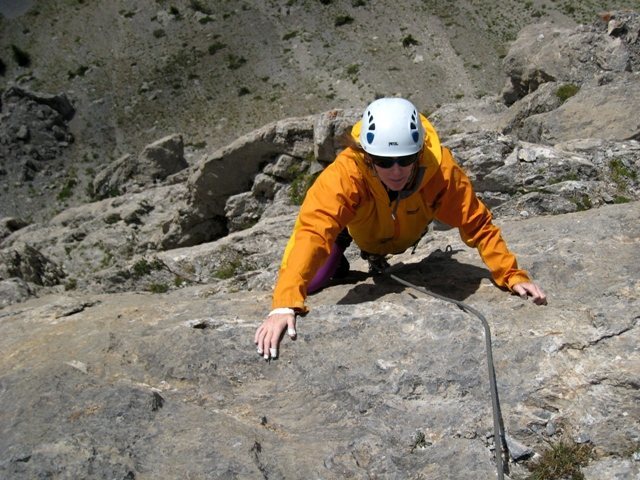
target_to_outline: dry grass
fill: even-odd
[[[563,479],[578,480],[583,480],[584,478],[580,468],[587,465],[592,456],[592,446],[589,444],[576,444],[575,442],[566,440],[561,440],[555,443],[550,443],[548,448],[544,451],[540,457],[532,462],[528,467],[531,473],[526,480],[559,480]]]

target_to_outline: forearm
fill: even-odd
[[[454,227],[458,227],[463,241],[469,246],[477,249],[483,261],[490,271],[494,280],[499,286],[511,288],[517,283],[530,281],[528,274],[519,268],[515,256],[510,252],[499,228],[492,223],[492,215],[485,205],[477,198],[470,181],[462,169],[453,159],[448,151],[444,150],[442,166],[443,170],[443,181],[441,185],[440,204],[435,217]]]
[[[494,280],[498,286],[511,288],[518,283],[531,281],[527,272],[519,268],[516,257],[508,248],[499,228],[492,223],[489,215],[484,224],[479,229],[472,233],[463,227],[460,228],[460,233],[463,240],[468,245],[477,249],[481,258],[490,271]]]

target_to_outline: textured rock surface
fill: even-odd
[[[115,82],[101,71],[114,52],[109,42],[80,42],[88,64],[62,69],[63,44],[46,62],[36,51],[33,71],[0,64],[19,83],[57,91],[61,74],[70,94],[49,95],[27,88],[9,89],[2,94],[0,133],[0,464],[0,478],[494,478],[490,401],[480,323],[455,307],[382,278],[370,278],[356,248],[346,250],[353,269],[349,278],[309,298],[311,313],[299,321],[299,340],[283,342],[280,359],[266,364],[254,353],[253,332],[268,308],[279,261],[305,187],[339,149],[339,137],[357,118],[372,77],[379,77],[375,92],[405,93],[394,72],[410,82],[423,78],[418,102],[444,93],[430,89],[433,82],[457,98],[481,88],[472,79],[496,82],[476,46],[487,44],[471,29],[478,18],[492,18],[490,1],[477,9],[453,3],[446,17],[430,16],[420,30],[389,40],[380,28],[371,39],[361,25],[375,25],[376,6],[350,1],[351,22],[367,54],[357,54],[341,26],[331,39],[305,31],[283,30],[282,19],[292,19],[302,6],[295,2],[207,14],[201,1],[168,7],[142,2],[136,10],[81,2],[61,21],[56,2],[40,2],[30,24],[0,19],[0,30],[15,41],[31,38],[43,19],[65,25],[117,19],[128,57],[116,55]],[[640,477],[639,319],[640,157],[637,129],[638,15],[617,11],[590,25],[575,28],[541,25],[524,30],[505,58],[504,73],[512,84],[502,94],[442,106],[429,117],[470,176],[522,264],[547,291],[551,304],[541,309],[494,287],[476,253],[463,246],[456,232],[439,226],[425,237],[415,251],[392,258],[397,274],[433,291],[467,301],[487,315],[494,334],[494,354],[512,464],[510,479],[524,479],[526,459],[562,438],[592,445],[594,457],[582,471],[588,480]],[[235,44],[213,43],[202,31],[246,23],[258,13],[257,31],[287,43],[289,79],[283,81],[280,63],[265,58],[264,65],[282,81],[254,74],[259,86],[250,102],[238,78],[250,79]],[[362,64],[343,65],[327,77],[310,56],[318,41],[325,50],[337,37]],[[274,121],[274,108],[302,101],[301,115],[318,111],[316,98],[337,99],[345,109]],[[162,57],[143,55],[145,33],[169,52],[174,41],[181,45],[179,54]],[[295,70],[317,76],[322,96],[295,95],[292,83],[310,92]],[[208,75],[221,64],[221,48],[234,69],[227,84]],[[226,97],[210,109],[203,91],[232,90],[232,109]],[[228,146],[210,151],[192,139],[224,138]],[[266,103],[271,123],[250,131]],[[385,4],[396,15],[414,23],[422,17]],[[513,14],[521,7],[543,15],[530,2],[512,2]],[[437,2],[419,2],[426,13],[441,9]],[[48,84],[42,77],[51,58],[55,64]],[[441,43],[438,32],[464,34]],[[150,59],[160,79],[145,77]],[[336,8],[314,1],[314,12]],[[187,54],[188,34],[199,38]],[[406,62],[427,74],[413,75]]]
[[[162,295],[131,293],[112,295],[65,294],[35,299],[0,310],[0,397],[3,407],[0,417],[0,476],[17,479],[50,476],[73,478],[494,478],[495,469],[490,448],[491,415],[482,332],[479,322],[453,306],[404,288],[391,280],[367,278],[363,264],[354,259],[352,276],[310,298],[311,314],[298,322],[299,340],[283,342],[280,359],[267,364],[256,355],[252,341],[254,329],[269,305],[269,290],[216,291],[210,285],[185,288]],[[516,441],[539,452],[560,433],[592,442],[600,458],[591,463],[586,478],[634,478],[639,467],[632,457],[640,437],[638,399],[640,292],[638,264],[640,202],[577,213],[504,222],[502,226],[512,248],[550,294],[548,307],[536,307],[494,287],[475,253],[462,245],[455,231],[429,233],[413,256],[406,254],[393,259],[399,276],[473,305],[488,317],[494,336],[494,355],[506,432]],[[521,465],[511,465],[512,479],[523,473]],[[453,254],[443,252],[451,243]]]
[[[164,180],[170,175],[175,174],[189,166],[184,157],[184,146],[182,137],[176,134],[165,137],[145,147],[137,158],[133,158],[129,155],[125,155],[102,170],[96,176],[92,184],[94,196],[101,199],[118,196],[128,191],[139,191]]]

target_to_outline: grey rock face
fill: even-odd
[[[627,459],[621,461],[611,458],[607,458],[588,466],[583,469],[585,480],[610,479],[615,480],[634,479],[640,477],[640,462]]]
[[[28,242],[47,257],[59,263],[79,288],[97,288],[105,291],[120,291],[132,288],[147,288],[152,283],[170,285],[182,279],[200,282],[214,281],[233,259],[254,250],[250,228],[260,222],[286,215],[295,216],[297,208],[293,201],[294,193],[300,198],[303,184],[322,168],[319,162],[309,161],[312,149],[311,141],[313,120],[311,116],[300,123],[298,119],[271,125],[248,135],[212,157],[206,156],[197,164],[190,179],[170,185],[159,184],[138,193],[132,193],[67,210],[44,225],[33,225],[17,231],[6,238],[3,247],[10,248],[16,241]],[[565,142],[553,147],[521,141],[510,135],[481,131],[476,133],[454,135],[445,142],[466,170],[479,194],[498,216],[525,216],[573,212],[607,204],[629,201],[639,197],[640,149],[636,141],[619,142],[594,139]],[[226,260],[212,260],[219,252],[219,245],[213,242],[206,261],[188,254],[175,271],[176,279],[163,270],[143,279],[132,277],[132,268],[144,255],[153,263],[157,251],[179,248],[214,240],[246,229],[250,235],[242,235],[243,247]],[[243,283],[271,281],[273,276],[259,273],[269,262],[258,261],[245,263],[241,270],[254,272]],[[263,171],[239,170],[227,181],[226,172],[249,159]],[[286,138],[306,139],[286,148]],[[209,196],[212,204],[202,203],[196,199]],[[203,275],[188,274],[203,269]],[[216,207],[222,200],[224,209]],[[203,260],[211,265],[202,267]],[[258,152],[255,158],[248,152]]]
[[[521,137],[532,142],[551,144],[578,138],[604,138],[621,141],[640,138],[640,126],[635,118],[635,113],[640,106],[640,70],[633,73],[623,75],[608,83],[596,86],[584,85],[579,92],[553,111],[530,116],[523,122]]]
[[[68,129],[68,122],[74,114],[73,107],[65,94],[55,95],[37,93],[14,86],[3,92],[0,104],[0,178],[2,182],[2,201],[0,205],[0,217],[42,218],[41,210],[49,211],[50,204],[57,194],[49,188],[53,178],[61,177],[64,173],[63,168],[64,156],[75,139]]]
[[[10,478],[30,478],[62,472],[72,477],[128,477],[281,478],[493,478],[495,473],[490,435],[492,422],[481,326],[453,305],[410,291],[388,279],[368,278],[363,260],[354,260],[353,276],[310,297],[311,314],[298,320],[298,341],[284,340],[278,360],[266,363],[256,355],[252,342],[254,329],[269,307],[270,288],[216,290],[214,284],[185,288],[162,295],[131,293],[113,295],[59,294],[4,308],[0,314],[0,395],[3,403],[0,475]],[[624,478],[638,469],[631,455],[640,432],[637,395],[639,295],[637,282],[640,202],[577,213],[500,222],[512,249],[546,289],[551,303],[538,308],[493,286],[475,251],[465,248],[454,231],[431,233],[419,244],[415,255],[408,253],[392,258],[398,276],[433,290],[465,301],[486,314],[492,328],[495,363],[504,422],[512,441],[537,453],[562,436],[590,439],[600,457],[584,470],[586,478]],[[511,463],[511,479],[526,475],[521,464]],[[236,249],[242,244],[237,232],[227,242]],[[283,249],[285,234],[270,237]],[[29,348],[36,336],[46,349]],[[280,257],[275,247],[269,256],[274,263]],[[176,260],[188,251],[174,251]]]
[[[597,74],[604,72],[619,73],[637,71],[640,67],[640,48],[636,42],[640,28],[640,17],[638,12],[626,11],[608,13],[608,17],[590,26],[582,26],[575,29],[555,27],[546,23],[530,25],[522,29],[504,60],[504,65],[509,84],[503,93],[505,100],[509,104],[537,90],[540,85],[549,81],[572,82],[581,85],[591,82]]]
[[[603,20],[589,26],[559,27],[545,23],[530,25],[522,30],[504,60],[504,70],[509,82],[502,94],[502,100],[509,108],[496,108],[497,99],[492,97],[462,102],[454,107],[448,106],[432,115],[435,124],[445,133],[496,131],[512,134],[525,141],[550,145],[575,139],[596,138],[622,141],[634,139],[638,141],[639,127],[635,113],[638,109],[640,50],[636,41],[640,32],[640,19],[635,11],[608,12]]]
[[[12,248],[0,252],[0,279],[8,279],[16,277],[41,286],[50,286],[57,285],[65,275],[59,266],[41,254],[38,250],[27,244],[23,244],[17,243]]]
[[[56,261],[77,288],[94,288],[110,291],[131,288],[131,273],[128,267],[136,261],[135,256],[174,246],[168,226],[185,203],[187,195],[183,185],[153,187],[137,194],[129,194],[92,203],[66,210],[43,225],[34,224],[18,230],[4,239],[0,255],[13,259],[17,245],[28,243],[30,251],[35,251],[38,257],[43,256]],[[34,282],[39,285],[49,285],[53,283]]]
[[[0,280],[0,308],[16,303],[22,302],[33,296],[34,292],[28,282],[18,277],[11,278]]]
[[[361,119],[362,112],[358,110],[332,110],[317,116],[314,128],[314,155],[318,162],[323,163],[331,163],[337,154],[343,147],[339,142],[342,135],[350,133],[351,126]]]
[[[140,191],[144,188],[164,180],[169,176],[187,168],[188,164],[184,157],[184,143],[181,135],[174,134],[163,138],[146,146],[137,158],[128,154],[115,161],[97,174],[93,182],[93,189],[96,197],[100,199],[117,196],[129,191]]]
[[[513,137],[489,132],[455,135],[445,142],[465,169],[476,189],[498,215],[530,215],[567,213],[612,203],[619,203],[639,198],[640,158],[640,144],[636,141],[619,142],[591,139],[561,143],[553,147],[520,141]]]
[[[0,218],[0,241],[1,241],[13,232],[18,230],[27,226],[27,222],[24,221],[18,218],[10,217]]]
[[[322,114],[276,121],[186,165],[183,141],[177,134],[150,144],[137,157],[123,156],[97,175],[93,184],[102,200],[64,210],[47,222],[30,224],[7,217],[0,221],[0,426],[0,477],[142,478],[492,478],[495,474],[491,413],[480,324],[454,306],[407,289],[388,278],[370,278],[355,246],[345,252],[353,269],[347,278],[310,297],[311,314],[298,320],[298,341],[283,340],[278,360],[266,364],[253,352],[253,331],[269,309],[271,289],[298,209],[292,199],[305,191],[297,188],[320,171],[341,147],[339,138],[359,116],[359,111],[332,110]],[[635,134],[637,42],[636,17],[615,15],[604,25],[562,31],[542,27],[523,33],[505,63],[515,82],[511,107],[491,97],[445,106],[431,118],[493,212],[518,260],[549,294],[550,305],[538,308],[494,287],[476,252],[466,248],[454,230],[430,231],[415,250],[391,258],[396,274],[434,292],[468,302],[489,317],[512,478],[526,477],[524,462],[561,438],[593,445],[596,458],[583,470],[586,478],[634,478],[638,473],[638,325],[640,314],[638,282],[640,146]],[[43,128],[36,120],[17,121],[23,111],[35,111],[37,120],[55,119],[45,138],[67,149],[65,99],[22,93],[2,99],[11,104],[12,120],[2,132],[6,149],[33,147]],[[26,159],[23,181],[37,181],[43,162]],[[574,81],[580,88],[574,96],[561,100],[557,89]],[[12,167],[0,166],[3,181],[13,175]],[[545,58],[551,51],[562,52],[563,58]]]

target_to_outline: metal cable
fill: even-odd
[[[490,327],[485,317],[479,311],[463,302],[432,292],[427,289],[404,280],[389,272],[384,272],[391,278],[401,284],[436,298],[456,305],[465,312],[472,314],[479,318],[483,325],[484,329],[486,349],[486,354],[490,385],[490,389],[492,404],[494,436],[494,442],[497,472],[499,480],[504,480],[504,475],[503,452],[508,453],[508,449],[504,432],[504,426],[500,409],[497,386],[492,351]]]

